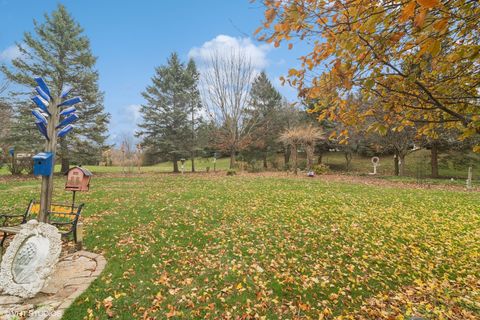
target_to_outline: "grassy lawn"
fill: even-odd
[[[377,168],[379,177],[386,178],[390,180],[407,181],[416,181],[417,173],[419,173],[424,179],[430,177],[430,154],[428,150],[422,150],[409,154],[406,158],[406,177],[398,177],[394,176],[394,169],[393,158],[390,156],[380,156],[380,166]],[[344,174],[367,174],[373,171],[373,169],[370,157],[362,157],[358,155],[354,155],[349,170],[346,170],[346,164],[343,152],[328,152],[323,155],[323,162],[329,166],[332,172],[338,172]],[[427,179],[426,183],[435,184],[440,184],[444,183],[449,184],[465,185],[468,170],[468,166],[462,165],[455,166],[452,161],[441,161],[439,165],[439,173],[442,179]],[[135,173],[139,171],[137,167],[125,168],[118,166],[97,166],[87,165],[86,167],[94,173],[121,173],[125,171]],[[140,172],[149,173],[172,172],[173,168],[172,162],[163,162],[153,166],[144,166],[140,168]],[[205,172],[208,166],[212,172],[214,167],[212,158],[197,158],[195,164],[197,172]],[[474,185],[480,183],[480,154],[472,157],[479,160],[472,164]],[[229,167],[229,158],[222,158],[217,160],[216,165],[216,170],[227,170]],[[185,161],[185,172],[191,171],[191,160]],[[0,170],[0,175],[10,175],[5,165]],[[60,172],[60,165],[55,166],[55,172]],[[283,156],[278,156],[279,163],[283,163]],[[304,154],[299,154],[301,163],[303,160]],[[453,184],[450,180],[450,177],[455,177]],[[447,157],[444,153],[440,158]],[[244,164],[245,169],[248,169],[248,165]],[[260,161],[257,165],[261,167]]]
[[[402,319],[410,315],[422,316],[426,319],[475,319],[480,312],[480,199],[477,193],[401,189],[326,182],[319,179],[299,179],[210,175],[176,175],[147,174],[140,176],[94,178],[91,192],[79,195],[79,199],[87,203],[84,216],[87,250],[105,254],[108,263],[103,273],[66,313],[63,319],[109,319],[108,313],[116,319],[248,318],[281,319],[330,319],[337,316],[371,319]],[[0,212],[13,206],[23,208],[30,198],[38,198],[39,181],[18,181],[0,184]],[[63,181],[57,180],[56,194],[66,201],[71,195],[62,191]]]
[[[85,167],[92,171],[94,173],[121,173],[125,171],[128,172],[138,173],[138,167],[128,167],[124,168],[120,166],[100,166],[86,165]],[[153,166],[142,166],[139,171],[145,173],[166,172],[173,172],[173,162],[164,162]],[[210,171],[214,171],[213,158],[205,159],[207,158],[198,158],[195,163],[196,171],[201,172],[206,171],[206,167],[210,167]],[[216,164],[216,170],[225,170],[229,168],[229,158],[223,158],[221,159],[217,159]],[[0,170],[0,175],[11,175],[7,168],[7,166],[3,166]],[[191,170],[191,160],[187,160],[185,163],[185,171],[187,172]],[[60,172],[61,166],[56,164],[55,168],[55,172]],[[179,168],[181,171],[181,165],[179,161]]]

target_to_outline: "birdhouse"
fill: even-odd
[[[84,168],[80,167],[73,167],[64,174],[67,176],[66,186],[65,184],[65,190],[70,191],[89,191],[89,185],[91,177],[93,174],[88,170]]]
[[[34,162],[34,175],[49,176],[52,174],[53,168],[53,154],[50,152],[43,152],[36,155],[32,158]]]

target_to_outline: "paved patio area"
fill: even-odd
[[[78,297],[88,288],[92,281],[96,279],[104,269],[106,262],[103,256],[93,253],[85,251],[79,251],[72,254],[67,255],[61,258],[52,277],[48,281],[42,290],[35,297],[28,299],[21,298],[3,294],[0,290],[0,319],[54,320],[61,319],[64,312],[73,302]]]

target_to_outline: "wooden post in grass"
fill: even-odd
[[[468,170],[468,176],[466,186],[467,184],[467,189],[470,190],[472,189],[472,175],[473,177],[472,171],[472,167],[470,166]]]
[[[79,97],[77,97],[65,100],[72,88],[70,87],[60,88],[58,92],[52,93],[46,83],[42,78],[34,78],[38,85],[35,89],[39,94],[31,99],[39,107],[31,111],[32,115],[36,118],[35,123],[40,132],[46,139],[45,149],[44,153],[39,154],[34,157],[34,175],[42,175],[42,181],[40,201],[40,210],[38,218],[39,222],[48,222],[48,213],[51,206],[53,191],[53,178],[55,159],[55,155],[57,147],[57,139],[65,137],[74,128],[71,124],[78,119],[74,105],[82,101]]]
[[[57,145],[57,141],[56,128],[59,122],[59,112],[58,114],[59,97],[54,97],[48,108],[50,115],[47,127],[47,132],[48,138],[46,142],[45,152],[51,152],[53,155],[53,166],[55,163],[55,157]],[[53,191],[53,178],[54,168],[49,176],[42,176],[42,183],[40,203],[40,210],[38,220],[41,222],[48,222],[48,211],[51,206]]]

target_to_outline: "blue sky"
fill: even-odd
[[[38,0],[0,0],[0,63],[8,63],[16,54],[14,43],[22,41],[24,31],[33,31],[33,18],[41,22],[44,14],[53,11],[59,2],[64,5],[85,30],[85,34],[90,38],[93,54],[98,57],[97,65],[100,75],[100,89],[105,92],[105,107],[112,117],[110,127],[110,141],[117,144],[121,135],[133,133],[139,120],[138,108],[144,102],[141,93],[149,83],[156,66],[164,64],[171,52],[176,51],[185,61],[190,57],[197,58],[210,49],[219,49],[231,47],[241,47],[251,54],[254,65],[259,69],[264,69],[282,94],[291,101],[295,101],[296,93],[292,88],[280,86],[278,77],[287,73],[288,69],[298,65],[298,57],[304,53],[299,46],[290,51],[285,47],[277,48],[255,41],[252,36],[263,17],[263,9],[259,3],[252,3],[248,0],[137,0],[133,1],[93,0],[66,0],[62,1]]]

